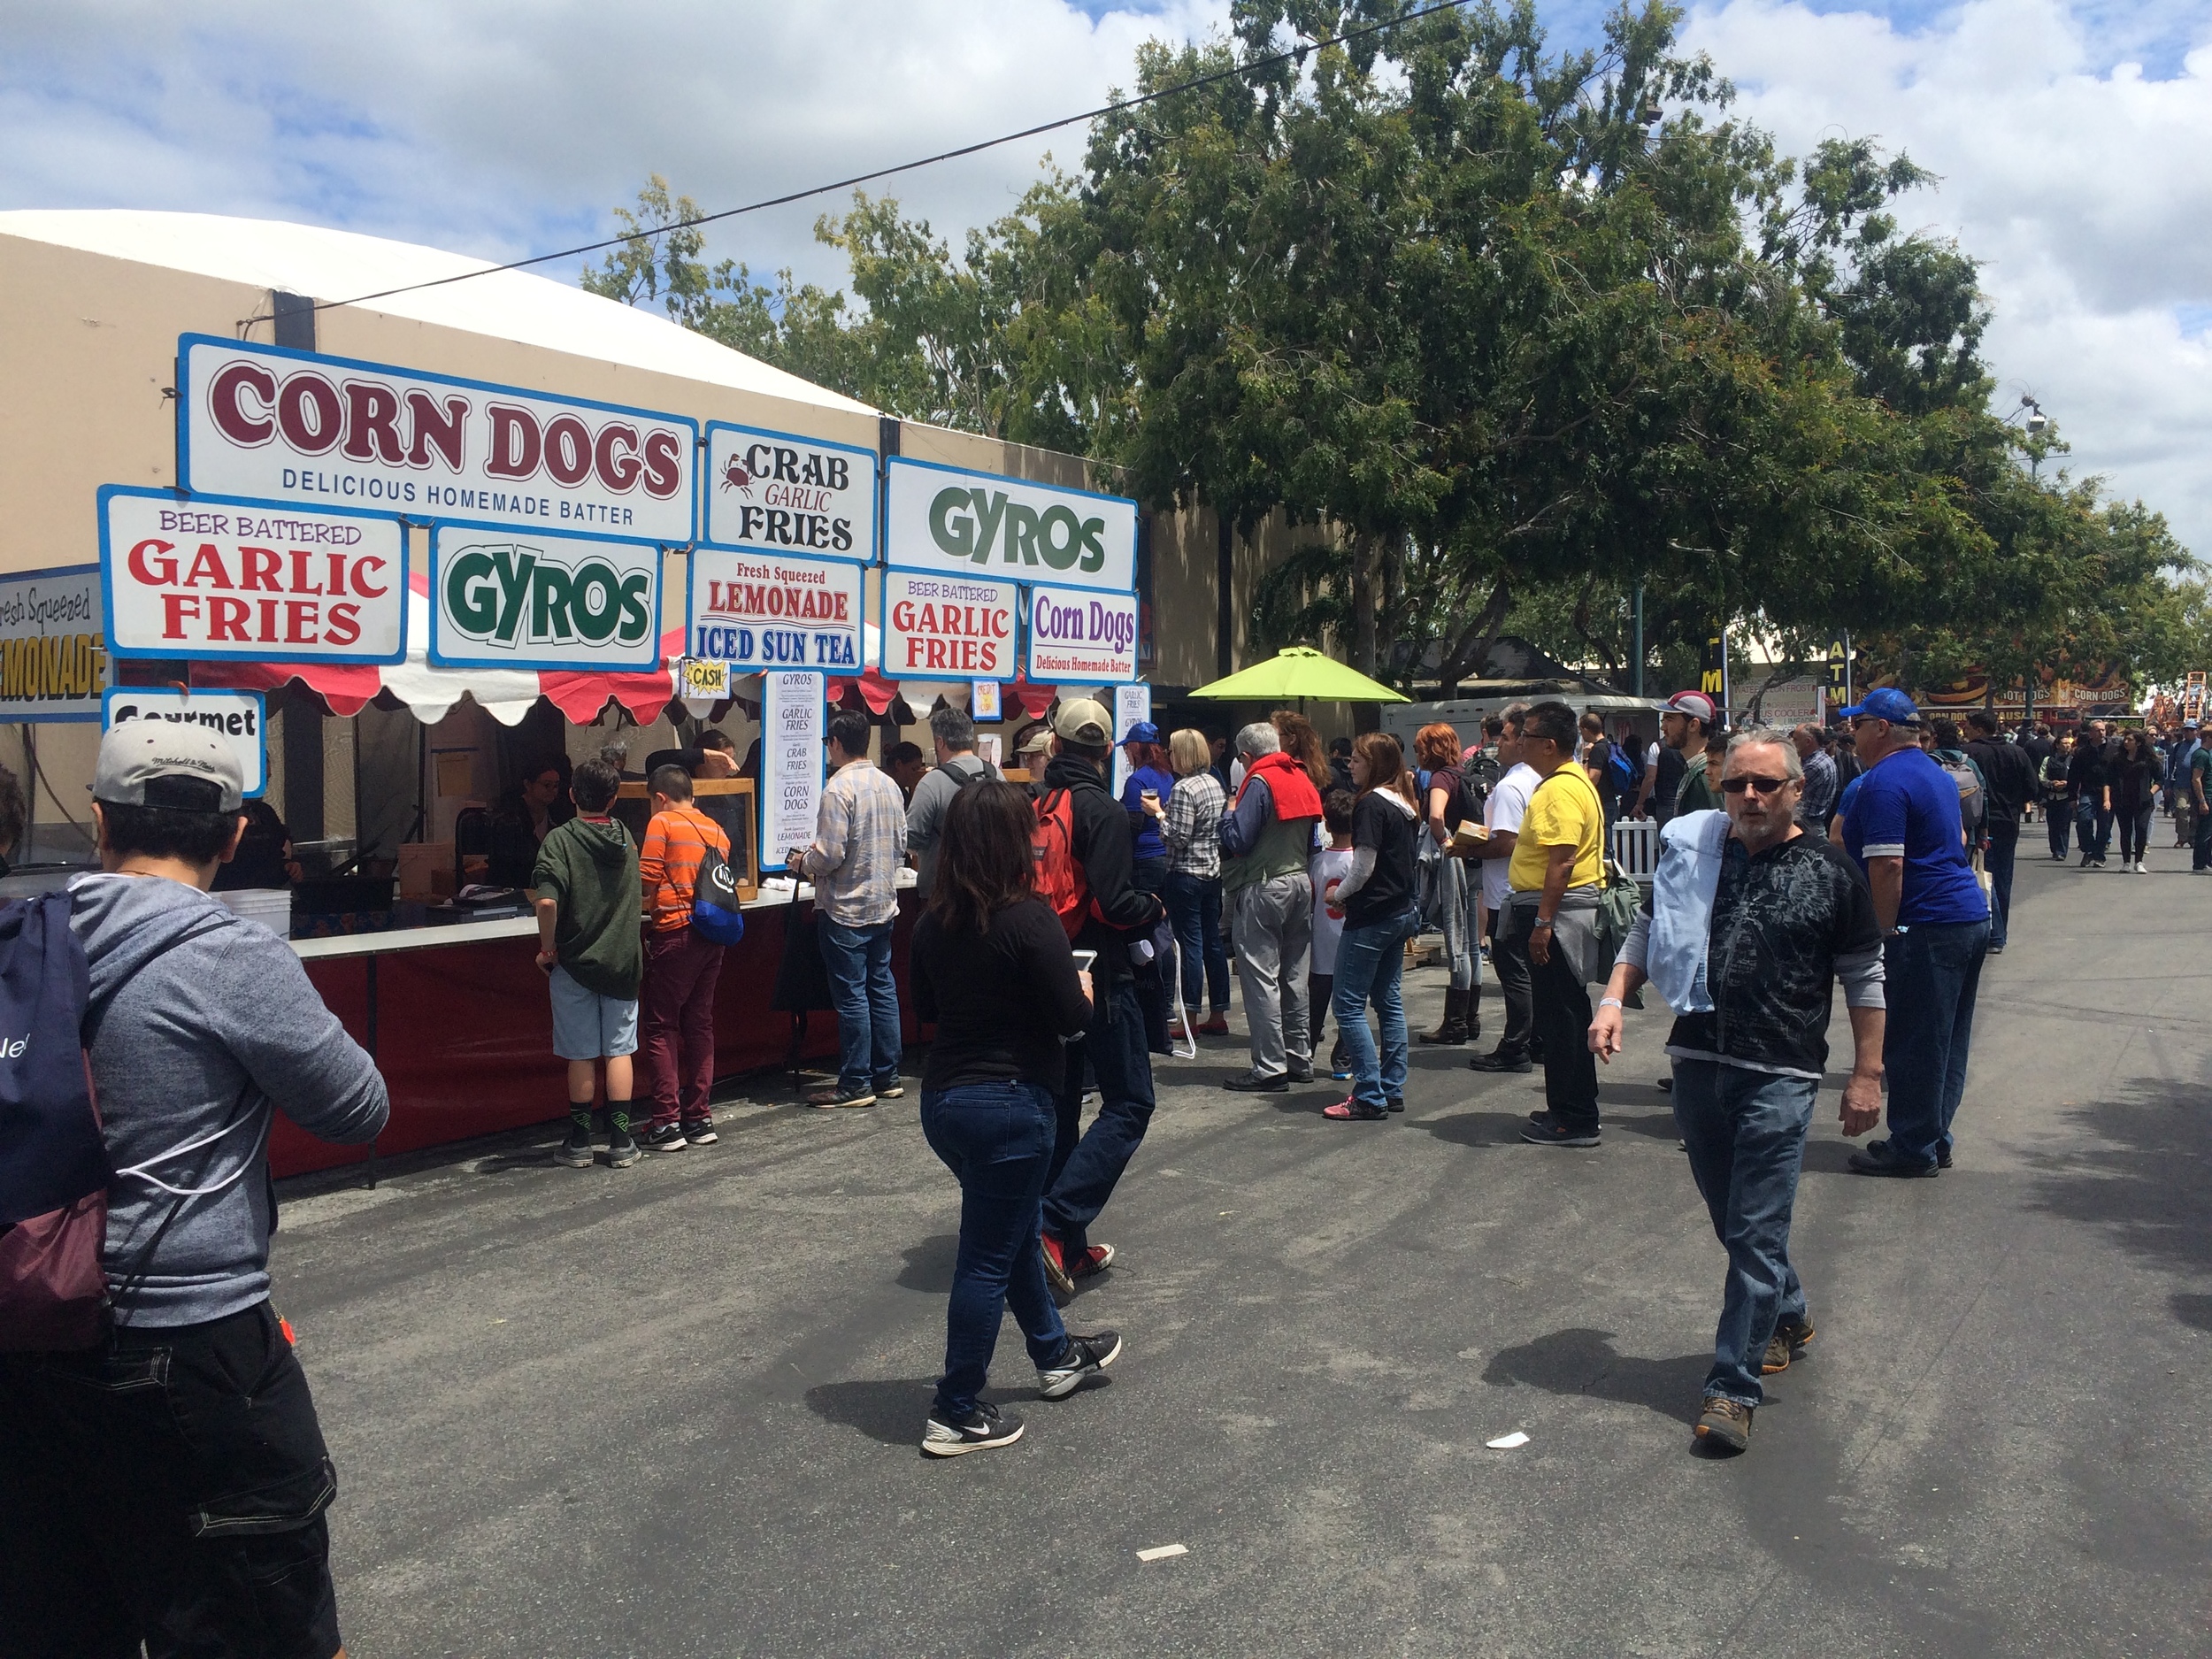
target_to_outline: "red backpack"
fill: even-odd
[[[1035,803],[1036,827],[1032,837],[1037,895],[1055,910],[1071,941],[1078,934],[1092,910],[1087,872],[1073,850],[1074,813],[1071,791],[1063,788],[1051,791]]]

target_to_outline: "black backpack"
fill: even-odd
[[[1486,782],[1474,773],[1475,762],[1470,761],[1448,771],[1455,780],[1445,803],[1443,816],[1447,829],[1458,827],[1463,822],[1483,823],[1488,789]],[[1444,773],[1432,775],[1432,785]]]

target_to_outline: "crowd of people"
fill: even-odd
[[[1815,1330],[1789,1225],[1839,983],[1853,1043],[1841,1122],[1862,1175],[1924,1179],[1954,1164],[1983,964],[2005,946],[2019,830],[2041,812],[2061,861],[2070,833],[2094,869],[2116,823],[2124,870],[2139,870],[2162,797],[2199,872],[2210,864],[2212,754],[2195,730],[2006,733],[1985,710],[1957,725],[1884,687],[1844,710],[1840,726],[1727,731],[1701,692],[1668,700],[1655,745],[1553,699],[1504,708],[1469,743],[1448,724],[1333,744],[1287,710],[1220,740],[1139,723],[1121,735],[1126,784],[1115,790],[1113,718],[1094,701],[1068,700],[1022,749],[1025,789],[978,756],[973,722],[947,706],[929,717],[935,765],[879,769],[864,716],[833,714],[815,836],[785,860],[813,889],[815,932],[838,1018],[838,1074],[808,1098],[830,1110],[902,1097],[901,998],[890,967],[900,871],[917,870],[910,996],[935,1035],[919,1074],[921,1129],[962,1192],[944,1366],[920,1442],[935,1457],[1010,1444],[1023,1425],[983,1395],[1003,1312],[1012,1309],[1045,1401],[1069,1397],[1120,1358],[1119,1333],[1069,1329],[1057,1302],[1117,1261],[1094,1230],[1144,1141],[1156,1107],[1153,1059],[1171,1041],[1227,1034],[1233,957],[1248,1049],[1225,1089],[1281,1094],[1327,1071],[1347,1087],[1317,1110],[1329,1122],[1384,1123],[1403,1109],[1412,1042],[1401,988],[1409,941],[1433,929],[1447,972],[1435,1045],[1476,1044],[1486,976],[1498,982],[1503,1027],[1474,1071],[1543,1074],[1543,1102],[1519,1133],[1534,1146],[1587,1149],[1602,1144],[1598,1068],[1623,1053],[1624,1012],[1648,984],[1666,1001],[1672,1113],[1729,1269],[1695,1434],[1717,1449],[1746,1449],[1765,1379],[1804,1356]],[[0,1342],[0,1584],[23,1652],[337,1651],[325,1514],[335,1485],[305,1380],[269,1302],[265,1142],[273,1110],[326,1140],[359,1143],[386,1121],[385,1087],[280,941],[209,896],[252,828],[234,753],[196,728],[145,722],[107,734],[92,795],[102,868],[21,920],[65,966],[42,982],[80,985],[100,1170],[98,1340],[86,1347]],[[651,757],[642,841],[614,817],[619,757],[526,772],[503,857],[529,845],[540,947],[571,1112],[560,1164],[595,1163],[594,1104],[603,1094],[611,1163],[712,1142],[713,1003],[723,946],[711,917],[730,843],[695,799],[695,778],[736,769],[723,739]],[[1627,924],[1612,904],[1609,833],[1624,817],[1656,821],[1657,864]],[[0,856],[23,833],[19,791],[0,773]],[[63,1301],[35,1311],[56,1331],[85,1311]]]

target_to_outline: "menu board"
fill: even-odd
[[[783,869],[787,850],[810,844],[814,835],[824,769],[827,718],[825,680],[821,674],[802,671],[774,671],[763,674],[761,788],[761,865],[764,870]]]

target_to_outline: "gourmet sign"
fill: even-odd
[[[1135,588],[1136,505],[1131,500],[890,457],[886,465],[886,537],[887,563],[895,567],[941,572],[964,567],[975,576],[1052,583],[1098,591],[1129,592]]]
[[[90,721],[101,718],[101,695],[111,675],[104,631],[99,566],[85,565],[12,574],[0,579],[0,722]]]
[[[696,424],[687,419],[213,337],[186,335],[180,340],[179,480],[186,490],[288,503],[372,508],[450,521],[596,532],[610,536],[683,544],[694,537]]]
[[[863,567],[855,564],[700,548],[689,557],[687,588],[687,656],[726,664],[736,672],[748,673],[768,668],[856,672],[861,665]]]
[[[440,526],[432,533],[430,584],[432,605],[428,654],[434,665],[562,671],[648,672],[659,666],[660,550],[642,544],[544,533],[516,538]]]
[[[1011,582],[910,573],[891,569],[883,574],[884,614],[881,619],[881,669],[888,678],[1009,678],[1015,664],[1018,590]]]
[[[796,550],[872,564],[876,549],[875,455],[870,449],[788,434],[715,422],[706,427],[708,463],[703,541],[716,545],[772,550]]]
[[[1027,676],[1041,683],[1123,683],[1136,680],[1138,604],[1135,595],[1101,594],[1041,586],[1032,590],[1028,640]]]
[[[405,659],[405,530],[396,517],[262,506],[203,496],[181,501],[173,491],[108,486],[97,493],[110,649],[119,657],[395,664]]]
[[[245,797],[259,796],[265,790],[266,775],[265,701],[262,694],[230,691],[193,691],[137,687],[116,687],[104,692],[102,717],[106,730],[137,720],[153,720],[198,727],[229,745],[240,761]]]

